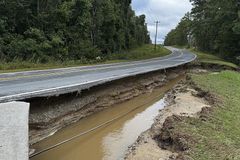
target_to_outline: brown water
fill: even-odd
[[[154,118],[158,115],[158,110],[164,108],[164,100],[162,99],[165,92],[171,88],[176,82],[180,80],[180,78],[170,82],[166,85],[160,89],[155,89],[152,93],[148,93],[140,96],[131,100],[114,106],[101,112],[97,113],[82,120],[58,132],[54,135],[49,138],[44,140],[37,144],[33,146],[38,151],[53,145],[97,126],[101,124],[127,112],[137,107],[140,107],[135,110],[108,125],[98,129],[92,132],[63,145],[41,154],[31,159],[32,160],[102,160],[100,159],[109,160],[118,160],[123,159],[125,151],[128,149],[128,146],[134,143],[139,135],[144,131],[150,128],[154,121]]]

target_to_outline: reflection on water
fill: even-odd
[[[127,150],[129,145],[133,144],[141,133],[142,132],[148,129],[153,124],[154,120],[158,113],[159,109],[162,109],[164,106],[164,101],[163,99],[158,102],[154,104],[150,107],[148,108],[144,111],[135,115],[135,117],[125,122],[121,128],[112,131],[106,135],[103,139],[104,160],[108,160],[123,159],[124,154],[126,150]]]
[[[37,156],[31,159],[34,160],[102,160],[100,159],[109,160],[115,160],[122,159],[126,150],[127,150],[128,146],[132,144],[142,132],[150,128],[153,122],[154,118],[158,114],[158,110],[164,107],[164,102],[162,98],[164,93],[173,86],[173,85],[182,78],[178,78],[160,89],[155,89],[152,93],[148,93],[135,98],[131,100],[114,106],[101,112],[97,113],[82,120],[58,132],[54,135],[49,138],[42,141],[34,146],[38,151],[48,147],[81,133],[97,126],[118,116],[123,114],[139,106],[139,108],[131,112],[125,116],[115,121],[109,125],[96,130],[75,140]]]

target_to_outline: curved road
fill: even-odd
[[[127,77],[145,73],[153,71],[175,67],[188,63],[194,60],[197,56],[184,50],[181,50],[170,47],[168,47],[173,53],[164,57],[151,59],[147,60],[130,62],[110,64],[81,67],[64,68],[47,70],[32,71],[0,74],[0,102],[5,102],[17,100],[21,100],[35,97],[52,96],[76,91],[80,91],[84,89],[111,81]]]

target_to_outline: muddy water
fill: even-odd
[[[129,101],[114,106],[101,112],[97,113],[82,120],[60,131],[54,135],[47,139],[46,139],[35,145],[33,147],[38,151],[58,143],[62,141],[72,137],[78,134],[93,128],[105,122],[115,118],[128,112],[138,107],[137,109],[111,123],[110,125],[105,126],[65,144],[41,154],[31,159],[32,160],[102,160],[100,159],[109,160],[114,160],[123,159],[125,151],[128,149],[128,146],[135,142],[137,138],[141,133],[149,128],[152,124],[154,120],[158,113],[158,110],[163,108],[164,106],[163,94],[173,86],[177,82],[181,79],[179,78],[170,82],[166,85],[159,89],[155,89],[152,93],[148,93],[140,96]]]

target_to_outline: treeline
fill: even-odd
[[[98,57],[105,57],[112,53],[115,53],[142,45],[150,42],[144,15],[136,16],[134,12],[131,8],[131,0],[0,0],[0,62],[25,61],[29,61],[39,63],[46,63],[50,61],[57,61],[78,60],[85,61],[95,59]]]
[[[226,59],[236,62],[239,62],[240,58],[240,0],[189,0],[192,2],[193,6],[191,13],[186,14],[177,27],[173,30],[166,36],[165,45],[174,45],[189,46],[197,48],[198,50],[215,53]]]

